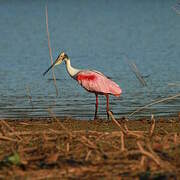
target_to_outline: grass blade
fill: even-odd
[[[51,49],[50,42],[50,38],[48,26],[48,13],[47,4],[45,8],[46,12],[46,28],[48,40],[48,45],[50,58],[51,60],[51,64],[53,64],[52,52]],[[54,71],[54,67],[52,68],[52,72],[54,83],[54,84],[56,91],[56,96],[58,96],[58,89],[56,83],[56,79]]]

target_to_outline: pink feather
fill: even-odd
[[[122,92],[121,88],[114,82],[99,72],[87,70],[83,70],[85,71],[81,71],[76,75],[76,79],[80,85],[88,91],[91,92],[99,94],[111,94],[115,96],[120,96],[120,95]]]

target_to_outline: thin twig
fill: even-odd
[[[6,121],[2,120],[1,119],[1,123],[11,132],[16,132],[14,130]],[[23,140],[22,139],[19,135],[15,134],[15,135],[19,140]],[[5,134],[7,134],[6,132]]]
[[[31,135],[29,136],[34,135],[42,135],[44,132],[47,136],[48,135],[56,134],[61,135],[65,133],[64,131],[58,132],[56,130],[48,129],[51,131],[45,131],[47,132],[41,131],[25,131],[15,132],[7,133],[8,136],[14,136],[14,135],[18,136],[16,135],[21,136],[28,136]]]
[[[147,84],[140,72],[137,67],[135,63],[131,62],[126,58],[126,60],[132,71],[136,76],[139,81],[143,86],[147,86]]]
[[[48,42],[49,53],[51,61],[51,64],[53,64],[52,52],[51,49],[50,42],[50,38],[48,26],[48,13],[47,4],[45,8],[46,10],[46,28],[47,32]],[[54,83],[54,84],[56,91],[56,96],[58,96],[58,89],[56,83],[56,79],[54,71],[54,67],[52,67],[52,72]]]
[[[140,163],[141,167],[144,167],[145,163],[146,156],[142,155]]]
[[[120,134],[121,132],[121,151],[125,151],[125,147],[124,138],[124,134],[121,130]]]
[[[1,122],[10,132],[14,132],[13,128],[5,121],[3,120],[1,120]]]
[[[85,158],[85,161],[89,161],[88,160],[92,152],[92,150],[89,150]]]
[[[154,132],[155,126],[155,119],[153,113],[151,116],[151,126],[149,131],[149,135],[151,138]]]
[[[180,86],[180,83],[168,83],[168,86],[174,86],[172,87],[176,86]]]
[[[70,145],[69,142],[67,142],[66,146],[66,150],[68,153],[70,149]]]
[[[112,119],[112,120],[120,129],[125,135],[135,136],[137,138],[143,138],[143,136],[142,135],[132,131],[128,130],[128,129],[125,123],[124,124],[125,129],[122,127],[120,123],[119,124],[117,120],[116,120],[111,112],[112,111],[108,111],[108,113]]]
[[[126,131],[126,134],[131,136],[135,136],[137,138],[143,138],[143,136],[144,132],[142,131],[133,131],[129,130],[126,124],[126,122],[124,122],[124,127]]]
[[[149,152],[143,149],[142,145],[141,145],[140,141],[137,141],[137,144],[142,154],[148,157],[153,160],[156,164],[160,166],[161,164],[160,165],[160,160],[152,154]]]
[[[80,142],[86,142],[87,144],[90,148],[97,149],[97,147],[94,143],[84,136],[81,136],[81,140],[83,140]]]
[[[148,104],[144,106],[139,108],[133,112],[129,115],[127,116],[129,117],[133,115],[138,112],[139,112],[144,109],[153,105],[166,101],[174,99],[178,97],[180,97],[180,93],[176,94],[176,95],[165,98],[158,100],[153,101],[153,102]]]
[[[30,88],[27,86],[26,85],[26,90],[27,96],[29,99],[30,105],[31,103],[32,108],[34,108],[32,100],[32,97],[30,92]]]
[[[129,131],[129,130],[127,126],[126,122],[124,122],[124,127],[127,132]]]
[[[18,142],[18,140],[14,139],[4,136],[0,136],[0,140],[10,141],[14,142]]]
[[[108,111],[108,113],[112,120],[121,130],[122,131],[126,134],[126,132],[121,125],[121,124],[118,123],[118,122],[114,117],[111,111]]]
[[[149,143],[151,142],[146,142],[146,145],[148,149],[150,152],[151,153],[155,156],[157,156],[157,155],[152,148],[151,144]]]

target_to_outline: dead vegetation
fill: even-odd
[[[52,66],[53,64],[53,60],[51,47],[50,40],[50,35],[48,25],[48,11],[47,4],[45,8],[46,20],[46,29],[48,41],[48,46],[51,63]],[[52,74],[53,78],[54,86],[56,90],[56,96],[58,96],[59,92],[58,94],[58,89],[56,83],[56,78],[54,70],[54,67],[52,67]]]
[[[176,179],[180,174],[180,125],[178,119],[166,120],[157,120],[152,116],[151,120],[128,121],[124,120],[116,120],[110,111],[109,114],[113,121],[105,121],[101,120],[94,122],[95,121],[60,120],[53,115],[52,119],[15,121],[10,121],[0,120],[0,179],[8,178],[29,179],[36,179],[81,178],[88,179],[105,177],[107,178],[122,179],[136,178],[141,179],[154,178],[159,178]]]

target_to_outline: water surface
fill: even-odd
[[[155,99],[159,99],[173,95],[180,92],[180,38],[179,34],[180,30],[180,16],[171,8],[177,1],[167,1],[161,0],[157,1],[121,0],[98,0],[92,1],[88,0],[70,1],[60,0],[62,1],[48,1],[49,29],[53,56],[54,60],[62,50],[68,54],[74,67],[88,69],[95,69],[102,72],[120,85],[123,91],[122,95],[119,99],[112,96],[110,100],[112,110],[117,117],[127,115],[138,108],[151,102]],[[0,1],[0,98],[0,118],[20,117],[49,116],[47,109],[51,107],[57,116],[70,116],[82,119],[88,119],[93,117],[94,111],[95,95],[87,92],[68,76],[64,65],[58,66],[55,70],[59,92],[59,96],[56,97],[55,89],[53,84],[51,71],[45,78],[41,75],[50,65],[45,18],[45,1]],[[135,115],[138,116],[149,116],[152,112],[156,115],[176,115],[180,108],[180,99],[178,99],[155,105]],[[123,54],[127,54],[130,61],[136,64],[142,75],[150,75],[145,79],[148,87],[143,87],[139,82],[129,67]],[[99,116],[105,116],[105,98],[101,95],[100,99]],[[28,97],[26,88],[29,88],[32,97],[33,109]]]

